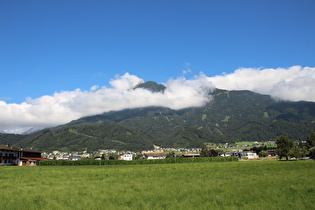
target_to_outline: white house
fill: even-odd
[[[130,161],[133,160],[133,155],[129,153],[128,153],[121,155],[119,159],[122,160]]]
[[[249,159],[255,159],[260,157],[258,156],[257,153],[249,151],[244,151],[242,154],[242,158],[247,157]]]
[[[75,161],[77,161],[81,159],[81,157],[79,156],[70,156],[69,155],[68,160]]]
[[[258,156],[257,153],[254,152],[251,152],[247,153],[248,160],[249,159],[255,159],[260,157]]]

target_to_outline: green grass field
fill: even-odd
[[[240,146],[247,145],[251,146],[255,144],[255,142],[236,142],[235,144]]]
[[[178,164],[91,166],[48,166],[26,167],[0,167],[0,209],[116,209],[269,209],[313,209],[315,196],[315,162],[311,160],[303,161],[251,161],[229,162],[184,163]]]

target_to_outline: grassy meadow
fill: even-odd
[[[9,167],[0,167],[0,209],[116,209],[269,209],[313,209],[315,196],[315,161],[309,160],[302,161],[250,161],[228,162],[212,162],[169,164],[139,165],[66,166]]]

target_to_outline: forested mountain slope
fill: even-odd
[[[152,148],[153,144],[164,147],[200,147],[206,142],[212,142],[261,141],[274,140],[280,135],[285,134],[296,140],[304,140],[311,130],[315,130],[315,103],[311,102],[292,102],[276,101],[267,95],[263,95],[248,91],[229,91],[217,89],[211,93],[212,99],[209,103],[202,107],[198,107],[179,110],[172,110],[168,108],[160,107],[151,107],[109,112],[98,115],[81,118],[64,125],[49,129],[43,130],[33,135],[29,135],[18,143],[24,146],[32,147],[41,150],[53,149],[76,150],[83,148],[95,149],[102,148],[109,148],[133,150],[135,151],[139,150]],[[155,86],[154,91],[163,91],[160,86]],[[141,88],[147,88],[143,84]]]

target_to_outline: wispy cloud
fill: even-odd
[[[8,101],[13,99],[10,97],[0,97],[0,100],[3,100]]]
[[[134,108],[152,106],[159,106],[168,107],[172,109],[179,109],[202,106],[211,100],[211,98],[208,93],[215,88],[231,90],[250,90],[264,94],[268,94],[278,99],[298,101],[299,100],[315,101],[315,68],[295,66],[289,68],[265,69],[242,68],[237,70],[230,74],[225,74],[213,77],[208,77],[202,73],[189,80],[184,77],[168,80],[165,84],[167,88],[163,93],[153,93],[145,89],[140,88],[133,90],[134,86],[145,81],[134,75],[127,73],[122,76],[118,75],[109,82],[111,87],[105,87],[93,86],[87,91],[83,91],[79,89],[71,91],[65,91],[57,92],[52,95],[46,95],[35,99],[29,98],[24,102],[19,104],[5,102],[0,100],[0,130],[20,132],[33,127],[41,128],[59,125],[84,116],[98,114],[109,111],[115,111],[130,108]]]
[[[184,66],[185,69],[181,72],[184,74],[192,73],[191,66],[192,65],[188,62],[186,62]]]

